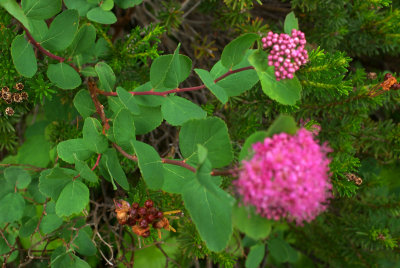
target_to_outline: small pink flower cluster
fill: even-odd
[[[326,209],[328,200],[331,196],[331,185],[329,177],[329,166],[330,161],[325,155],[331,150],[325,145],[320,146],[313,138],[312,133],[303,128],[294,135],[283,133],[275,135],[271,138],[267,138],[262,142],[253,145],[254,155],[250,160],[242,162],[243,167],[238,180],[234,183],[237,187],[239,194],[243,196],[244,205],[253,205],[260,215],[269,219],[278,220],[286,216],[289,221],[294,221],[301,226],[304,220],[309,222]]]
[[[306,63],[308,59],[308,54],[304,47],[305,47],[306,42],[304,33],[293,28],[291,35],[285,34],[280,34],[274,33],[270,31],[266,37],[262,38],[263,46],[264,50],[265,49],[272,46],[272,49],[268,58],[268,64],[275,67],[275,74],[277,81],[288,78],[288,79],[292,79],[294,77],[294,73],[298,70],[300,66]]]

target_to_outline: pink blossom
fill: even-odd
[[[331,185],[329,177],[329,160],[326,155],[330,150],[325,144],[321,146],[313,138],[312,133],[303,128],[294,135],[283,133],[277,134],[272,137],[253,145],[254,156],[249,160],[242,161],[243,167],[238,180],[234,183],[237,187],[238,192],[243,198],[244,205],[253,205],[261,216],[271,219],[278,220],[285,217],[290,221],[294,221],[300,225],[305,221],[310,222],[319,214],[327,209],[328,200],[331,196]]]
[[[291,35],[285,34],[277,34],[270,31],[267,36],[262,38],[263,46],[264,49],[271,48],[270,55],[274,56],[268,59],[268,66],[275,66],[275,74],[277,71],[281,74],[275,76],[278,81],[282,79],[292,79],[294,76],[294,72],[299,69],[300,65],[302,65],[306,63],[308,59],[308,54],[306,49],[304,49],[306,42],[304,33],[293,28]],[[292,67],[289,70],[288,63],[293,63]],[[280,71],[280,66],[284,68],[285,72]]]

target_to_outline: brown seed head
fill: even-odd
[[[20,101],[21,103],[23,99],[21,95],[22,94],[17,93],[13,93],[12,96],[13,101],[19,103]]]
[[[13,87],[16,89],[20,91],[24,89],[24,85],[21,83],[15,83],[17,84]]]
[[[5,92],[9,92],[9,88],[6,86],[2,87],[2,91],[1,89],[2,93]]]
[[[13,95],[9,92],[5,91],[1,93],[1,97],[5,100],[11,100],[12,96]]]
[[[27,100],[29,96],[27,92],[21,92],[21,96],[23,100]]]
[[[8,106],[5,110],[5,113],[9,116],[10,116],[14,115],[14,111],[13,108],[9,107]]]

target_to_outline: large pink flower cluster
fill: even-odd
[[[326,209],[328,200],[331,196],[331,186],[328,166],[330,161],[325,154],[331,150],[325,145],[319,145],[313,138],[313,134],[303,128],[298,131],[296,135],[291,135],[284,133],[275,135],[271,138],[266,138],[263,143],[259,142],[253,145],[254,155],[249,161],[243,161],[243,168],[240,173],[239,178],[235,183],[239,193],[243,198],[244,204],[255,206],[258,214],[269,219],[278,220],[285,217],[290,221],[296,221],[300,226],[303,221],[311,222],[319,214]]]
[[[298,70],[300,66],[306,63],[308,59],[308,54],[305,48],[306,41],[304,33],[293,28],[291,35],[285,34],[280,34],[274,33],[270,31],[267,35],[267,37],[262,38],[263,46],[264,49],[270,47],[272,48],[269,56],[268,57],[268,64],[275,67],[275,75],[277,80],[286,79],[291,79],[294,77],[294,73]]]

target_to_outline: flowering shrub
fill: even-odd
[[[326,210],[328,198],[331,197],[330,191],[332,187],[329,178],[329,160],[325,154],[330,151],[326,145],[320,146],[313,138],[313,134],[305,129],[300,129],[295,136],[285,133],[277,134],[253,145],[254,154],[251,159],[242,162],[243,168],[240,172],[239,178],[235,183],[238,188],[238,192],[242,195],[245,204],[255,206],[258,214],[269,219],[279,220],[285,217],[300,224],[304,221],[310,222],[320,213]]]

